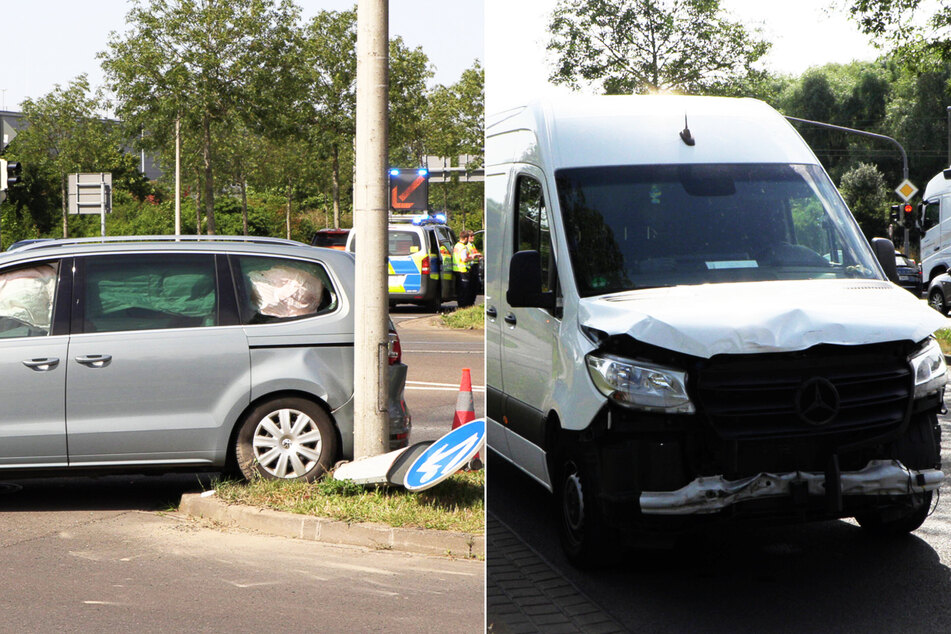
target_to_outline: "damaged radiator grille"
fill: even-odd
[[[767,355],[713,358],[697,370],[695,384],[701,408],[712,426],[722,438],[735,440],[839,434],[857,431],[886,431],[900,425],[905,415],[912,392],[910,370],[903,354],[846,352],[840,350],[827,354]]]

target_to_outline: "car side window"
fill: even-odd
[[[256,324],[286,321],[310,317],[331,312],[338,306],[338,297],[327,272],[321,264],[312,261],[258,256],[234,256],[233,260],[236,264],[237,286],[240,318],[242,324]]]
[[[515,236],[515,251],[534,250],[540,252],[542,271],[542,292],[552,291],[554,283],[554,262],[550,231],[541,183],[535,179],[527,176],[519,176],[517,183],[516,201],[517,217]]]
[[[0,338],[13,338],[43,336],[50,335],[58,268],[58,262],[29,264],[30,265],[0,272]]]
[[[217,306],[216,269],[213,255],[199,254],[122,254],[124,255],[92,256],[84,259],[84,332],[99,332],[204,327],[217,325]]]

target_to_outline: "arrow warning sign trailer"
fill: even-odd
[[[389,174],[389,204],[391,212],[401,212],[405,213],[424,212],[428,210],[428,196],[429,174],[427,168],[392,168]]]

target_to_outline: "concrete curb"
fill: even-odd
[[[226,503],[213,496],[204,497],[200,494],[183,494],[179,509],[182,513],[273,535],[337,544],[353,545],[376,549],[393,550],[430,555],[452,556],[468,558],[485,557],[485,536],[438,530],[395,528],[371,523],[348,523],[329,519]]]

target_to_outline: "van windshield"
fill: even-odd
[[[829,180],[819,166],[775,164],[698,164],[690,165],[625,166],[557,170],[555,175],[571,260],[580,294],[589,296],[649,287],[725,282],[835,278],[881,279],[879,269],[863,236]]]

